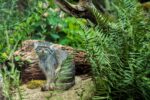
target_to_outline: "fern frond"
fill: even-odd
[[[97,8],[91,7],[93,8],[89,8],[89,9],[93,14],[94,15],[98,26],[102,28],[100,29],[105,29],[110,27],[109,24],[111,22],[109,18],[109,15],[105,14],[103,14],[96,9]]]
[[[117,0],[113,2],[113,6],[115,11],[114,16],[115,14],[116,20],[112,23],[99,12],[93,9],[93,12],[97,20],[98,26],[93,28],[84,28],[84,35],[80,35],[84,41],[85,46],[84,48],[88,55],[89,60],[92,66],[93,75],[95,84],[97,91],[96,98],[105,98],[109,97],[109,99],[128,99],[132,98],[136,100],[137,99],[143,99],[148,100],[150,97],[150,93],[148,92],[150,89],[149,85],[150,81],[149,76],[150,72],[146,70],[150,70],[150,47],[149,49],[150,41],[150,22],[149,20],[140,7],[139,3],[135,0]]]

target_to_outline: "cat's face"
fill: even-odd
[[[48,44],[45,42],[38,42],[34,44],[34,48],[38,56],[43,56],[50,55],[54,53],[54,49],[53,51],[50,47],[50,44]]]

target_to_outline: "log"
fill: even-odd
[[[45,77],[41,70],[40,69],[38,65],[38,58],[33,47],[35,42],[37,42],[40,40],[27,40],[23,42],[22,43],[22,44],[20,48],[16,51],[14,52],[15,64],[17,68],[21,71],[21,79],[23,83],[25,83],[31,80],[41,80],[45,79]],[[86,74],[90,72],[90,65],[86,59],[86,55],[85,52],[79,50],[75,50],[71,47],[67,46],[63,46],[58,44],[55,44],[60,48],[67,50],[68,52],[72,52],[75,51],[74,55],[74,59],[76,71],[76,75]]]

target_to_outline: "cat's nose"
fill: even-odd
[[[44,53],[44,50],[42,48],[42,53]]]

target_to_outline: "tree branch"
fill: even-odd
[[[96,20],[93,14],[89,9],[89,7],[93,7],[91,6],[95,7],[94,6],[92,2],[92,0],[78,0],[80,1],[76,4],[72,4],[65,0],[55,0],[56,3],[60,8],[61,9],[67,13],[73,16],[82,18],[86,18],[93,22],[94,23],[96,23]]]

